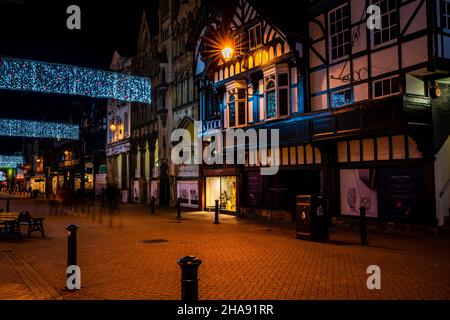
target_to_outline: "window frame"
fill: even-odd
[[[237,100],[234,93],[229,93],[228,108],[228,128],[236,128],[237,110],[236,108]],[[233,125],[231,125],[231,111],[234,110]],[[233,110],[231,107],[232,103],[234,105]]]
[[[248,123],[248,118],[247,111],[248,107],[247,100],[247,90],[244,88],[236,87],[228,92],[229,99],[228,106],[228,128],[234,128],[245,127]],[[231,104],[234,103],[234,125],[231,125]],[[244,123],[241,124],[239,120],[243,113],[244,117]],[[239,97],[239,93],[240,89],[244,91],[242,97]],[[242,112],[239,110],[242,103],[244,104],[244,108],[243,108]],[[234,99],[234,101],[231,101],[232,96]]]
[[[330,93],[331,97],[330,96],[331,109],[336,109],[348,106],[353,104],[354,103],[353,88],[354,87],[348,87],[334,91]],[[333,105],[333,96],[336,94],[342,93],[345,92],[350,92],[350,101],[347,103],[340,105],[336,105],[338,106]]]
[[[264,91],[265,97],[265,117],[266,121],[274,120],[278,118],[277,101],[278,97],[277,90],[277,86],[276,79],[271,77],[267,82],[265,86],[265,93]],[[268,109],[269,105],[268,101],[269,97],[269,93],[272,93],[272,90],[275,95],[275,116],[269,118],[268,115],[269,114]],[[273,87],[269,88],[269,84],[273,83]]]
[[[329,53],[329,61],[333,63],[341,61],[346,59],[349,57],[351,49],[351,22],[350,5],[347,3],[345,3],[329,11],[327,16],[328,20],[328,32],[329,38],[328,42],[329,50],[328,55]],[[341,10],[341,14],[343,14],[343,8],[348,6],[348,16],[349,26],[345,30],[343,25],[341,32],[335,32],[332,36],[331,29],[331,14],[334,13],[335,15],[338,10]],[[341,44],[337,44],[336,48],[340,47],[342,46],[345,51],[344,55],[333,58],[333,36],[339,37],[341,34],[345,42]],[[334,23],[335,25],[338,21],[343,23],[345,19],[342,15],[339,20],[335,19]],[[346,33],[348,33],[348,42],[345,41]]]
[[[449,31],[450,29],[450,0],[440,0],[439,13],[440,13],[439,16],[440,27],[445,30]],[[445,9],[443,8],[446,7],[445,13],[441,10]],[[445,20],[446,21],[442,21],[444,16],[446,17]],[[448,11],[447,9],[448,7]]]
[[[374,80],[372,84],[373,90],[372,95],[373,93],[373,99],[382,99],[384,98],[402,94],[402,89],[400,83],[400,76],[398,75],[394,75],[392,76],[383,78],[376,80]],[[384,88],[383,81],[387,80],[391,81],[390,82],[390,91],[391,91],[388,95],[384,93]],[[394,79],[397,78],[398,80],[398,92],[392,92],[392,83],[392,79]],[[380,96],[376,96],[376,83],[381,83],[382,95]]]
[[[236,35],[235,34],[234,41],[234,51],[236,54],[236,56],[239,56],[244,54],[245,52],[245,46],[246,34],[247,33],[243,32]],[[238,41],[235,40],[238,39]]]
[[[385,12],[381,12],[381,18],[383,21],[383,16],[388,16],[389,22],[391,22],[389,17],[391,13],[395,14],[396,21],[395,25],[391,25],[391,24],[387,27],[383,27],[383,23],[381,31],[376,29],[370,30],[370,37],[371,45],[372,49],[380,48],[397,42],[399,34],[398,35],[399,19],[399,8],[396,0],[371,0],[369,4],[379,6],[381,9],[380,3],[383,1],[393,1],[395,8],[391,10]],[[385,29],[389,29],[389,40],[383,42],[382,33]],[[375,42],[375,33],[380,31],[381,35],[381,43],[377,44]],[[391,27],[396,29],[396,34],[395,38],[390,38]]]
[[[257,48],[263,44],[262,41],[262,30],[261,23],[259,23],[253,26],[254,27],[249,28],[248,32],[249,50],[252,50]],[[255,46],[252,46],[252,38],[253,34],[255,37]],[[257,43],[258,37],[258,33],[259,35],[259,43]],[[257,32],[257,28],[259,27],[259,32]]]

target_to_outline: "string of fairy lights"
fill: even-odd
[[[151,103],[151,83],[149,79],[126,74],[67,65],[0,57],[0,89],[37,92],[87,96],[97,98],[109,98],[123,101],[132,102]]]
[[[7,169],[11,168],[13,169],[20,165],[24,163],[24,159],[23,156],[5,155],[0,155],[0,168]]]
[[[79,140],[79,127],[78,125],[62,123],[38,121],[9,119],[0,119],[0,136],[15,137],[45,138]]]

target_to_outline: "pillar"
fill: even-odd
[[[140,153],[140,160],[139,158],[140,164],[140,189],[139,202],[142,204],[147,202],[147,190],[146,186],[147,182],[145,174],[145,163],[146,147],[142,147],[139,149]]]

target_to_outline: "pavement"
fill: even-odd
[[[213,213],[182,211],[182,220],[176,220],[176,211],[156,208],[156,215],[151,215],[146,207],[135,205],[121,205],[118,212],[111,213],[97,206],[83,213],[81,208],[55,213],[45,201],[17,200],[11,202],[12,211],[28,210],[33,216],[45,216],[46,238],[41,238],[39,233],[33,233],[32,237],[0,243],[0,299],[165,299],[178,300],[180,296],[180,270],[176,260],[187,255],[195,255],[203,261],[199,271],[199,299],[283,300],[316,299],[450,299],[450,239],[446,237],[368,232],[369,247],[359,245],[359,232],[345,228],[332,228],[328,244],[295,239],[295,227],[291,224],[279,224],[249,220],[221,214],[219,225],[213,225]],[[78,225],[78,264],[81,269],[81,290],[73,292],[65,291],[67,248],[67,233],[65,226],[73,223]],[[369,265],[379,265],[381,272],[381,290],[368,290],[366,283],[369,276],[366,272]]]

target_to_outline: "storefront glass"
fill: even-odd
[[[234,212],[236,211],[236,176],[226,176],[224,177],[206,177],[206,207],[215,207],[215,200],[219,200],[219,209]]]

